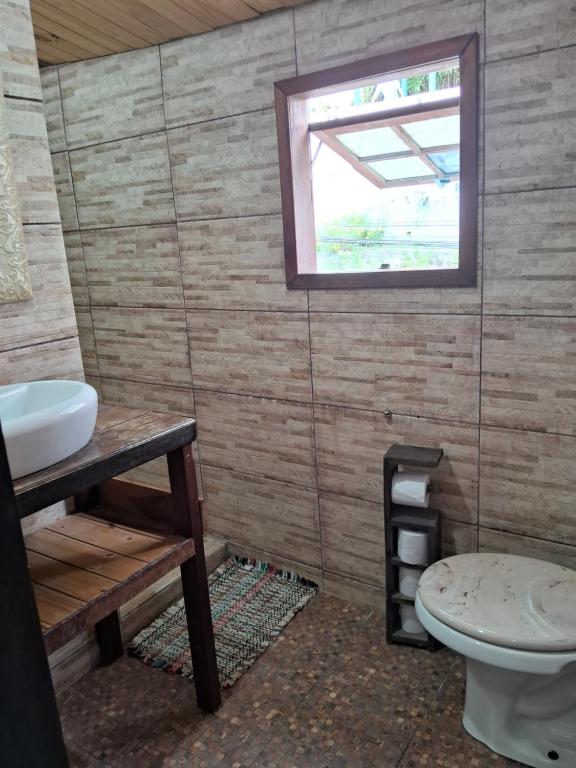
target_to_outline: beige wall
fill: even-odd
[[[32,280],[33,298],[29,301],[0,305],[0,385],[26,380],[53,378],[83,379],[84,375],[53,175],[42,103],[42,94],[28,0],[0,0],[0,77],[7,109],[13,161],[24,232],[24,242]],[[64,504],[60,503],[25,519],[24,527],[27,532],[64,513]]]
[[[510,0],[322,0],[315,3],[167,45],[43,71],[45,104],[86,369],[106,401],[198,415],[202,476],[211,530],[232,540],[236,549],[296,568],[341,594],[381,605],[383,580],[382,456],[392,441],[443,446],[447,456],[434,480],[433,498],[444,514],[445,552],[493,549],[534,554],[576,566],[576,401],[574,394],[576,184],[576,12],[569,0],[534,0],[522,5]],[[281,224],[272,81],[475,30],[481,38],[480,276],[476,289],[287,292],[284,286]],[[149,480],[162,479],[161,462],[148,473]]]
[[[34,297],[29,301],[0,305],[0,385],[17,381],[42,378],[83,378],[83,371],[55,189],[42,104],[42,95],[28,0],[0,0],[0,80],[3,84],[20,207],[23,221],[26,252],[31,272]]]

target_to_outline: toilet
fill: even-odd
[[[463,724],[466,731],[495,752],[535,768],[576,768],[576,571],[535,559],[513,555],[480,553],[453,556],[437,562],[424,571],[419,581],[416,599],[416,611],[419,621],[430,634],[445,645],[466,657],[467,669]]]

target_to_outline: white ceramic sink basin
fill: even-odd
[[[0,387],[0,420],[7,450],[8,458],[13,479],[35,472],[61,461],[79,450],[89,442],[94,430],[98,408],[97,394],[94,388],[82,382],[59,380],[31,382]]]

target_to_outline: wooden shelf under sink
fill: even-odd
[[[31,580],[33,584],[47,652],[51,653],[85,629],[116,610],[129,599],[193,556],[195,551],[193,539],[172,535],[152,533],[108,522],[92,515],[78,514],[60,519],[48,526],[26,537],[25,542]]]

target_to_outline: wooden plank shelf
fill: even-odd
[[[27,537],[25,541],[31,580],[33,584],[47,652],[52,653],[86,628],[94,625],[132,597],[193,556],[195,551],[194,541],[184,537],[156,534],[106,522],[91,515],[78,514],[63,518]]]
[[[390,564],[396,567],[404,567],[418,570],[422,571],[428,568],[428,564],[415,564],[407,563],[403,561],[396,555],[392,555],[389,559]]]
[[[431,469],[437,467],[443,457],[443,453],[442,449],[431,448],[398,444],[393,444],[387,452],[386,457],[390,462],[397,465],[414,466]]]
[[[437,510],[407,506],[393,505],[390,521],[392,526],[418,529],[429,528],[433,528],[437,526],[440,514]]]
[[[398,604],[402,604],[415,605],[415,598],[410,597],[398,591],[392,593],[391,598],[393,602]]]
[[[393,630],[392,636],[395,641],[401,644],[411,645],[417,647],[428,648],[429,642],[428,633],[410,633],[400,629]]]

